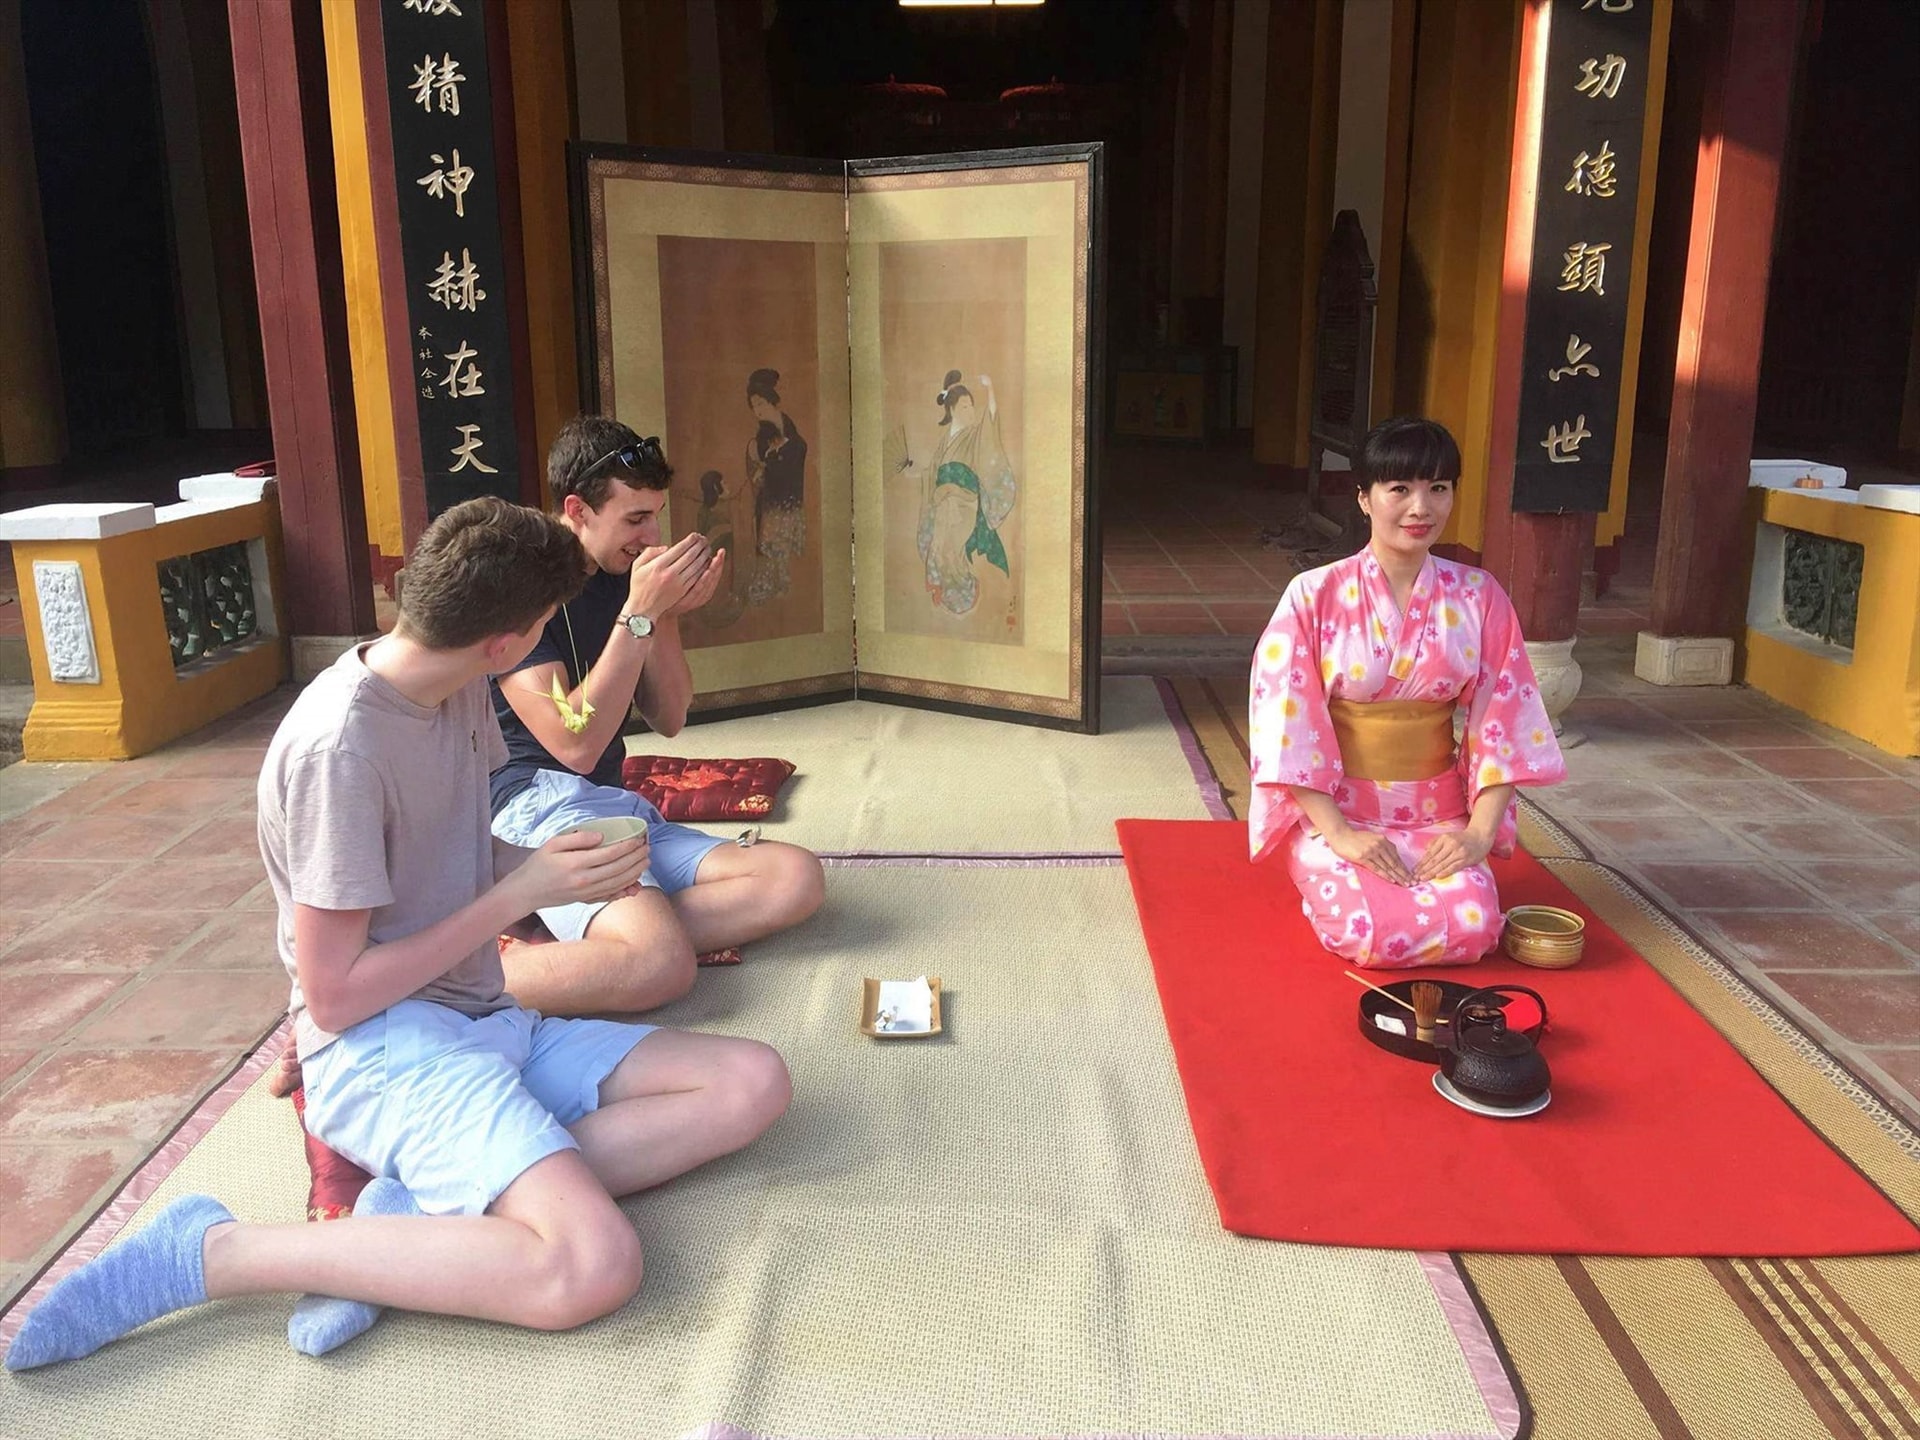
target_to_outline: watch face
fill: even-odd
[[[654,628],[654,623],[649,617],[637,615],[627,617],[626,624],[631,634],[638,638],[644,638],[650,635]]]

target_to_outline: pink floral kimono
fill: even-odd
[[[1283,848],[1305,914],[1328,949],[1362,966],[1397,967],[1464,963],[1479,959],[1496,945],[1503,919],[1490,870],[1482,863],[1440,881],[1401,886],[1339,858],[1308,823],[1286,787],[1298,786],[1328,793],[1351,823],[1389,834],[1410,871],[1437,836],[1464,829],[1476,797],[1491,785],[1545,785],[1565,778],[1564,762],[1539,695],[1512,603],[1488,573],[1429,556],[1401,614],[1378,561],[1366,551],[1295,578],[1255,650],[1251,681],[1251,855],[1257,861]],[[1328,701],[1453,701],[1466,720],[1452,767],[1419,781],[1371,781],[1346,775]],[[1511,811],[1503,818],[1493,854],[1511,854],[1515,829]]]

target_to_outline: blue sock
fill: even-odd
[[[206,1301],[203,1266],[204,1237],[209,1228],[235,1218],[216,1199],[192,1194],[169,1204],[148,1226],[56,1284],[25,1321],[4,1358],[7,1370],[17,1371],[85,1356],[153,1319]]]
[[[324,1355],[369,1329],[381,1315],[381,1307],[365,1302],[308,1294],[298,1301],[288,1325],[288,1340],[295,1350],[313,1357]],[[416,1215],[421,1213],[406,1188],[396,1179],[376,1178],[365,1186],[354,1206],[353,1216],[388,1215]]]

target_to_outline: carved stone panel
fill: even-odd
[[[35,589],[51,678],[57,682],[100,683],[100,671],[81,567],[76,561],[33,561]]]

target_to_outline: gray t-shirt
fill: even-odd
[[[258,784],[258,830],[263,857],[278,904],[278,952],[293,981],[290,1008],[300,1055],[311,1055],[335,1038],[311,1022],[301,997],[294,954],[294,907],[371,911],[370,942],[393,942],[425,929],[472,902],[494,884],[488,775],[507,758],[485,679],[476,680],[435,708],[422,708],[368,668],[358,647],[321,674],[299,695],[269,747]],[[413,995],[478,1017],[509,1005],[497,945],[491,939]]]

